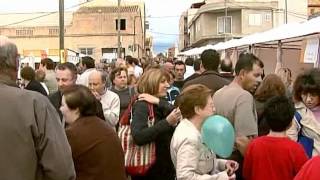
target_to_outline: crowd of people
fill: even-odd
[[[0,104],[1,108],[0,125],[0,142],[2,149],[0,168],[1,179],[8,180],[14,179],[35,180],[47,179],[66,180],[108,179],[113,180],[232,180],[238,179],[253,180],[257,179],[306,180],[319,179],[320,131],[320,70],[315,68],[301,72],[294,80],[289,68],[279,68],[275,74],[264,74],[264,63],[252,53],[241,53],[235,65],[228,59],[221,60],[218,52],[214,50],[205,50],[198,59],[188,58],[184,61],[173,59],[157,60],[142,64],[137,58],[127,56],[112,64],[97,64],[95,60],[88,56],[82,57],[78,65],[68,62],[56,64],[49,58],[42,59],[37,69],[26,66],[20,70],[21,81],[17,81],[18,63],[19,58],[17,46],[7,37],[0,36]],[[200,131],[205,120],[212,115],[221,115],[228,119],[234,128],[236,137],[232,154],[227,160],[220,157],[203,143]],[[118,136],[120,121],[124,116],[130,116],[130,134],[136,146],[143,146],[151,143],[155,144],[155,160],[145,174],[131,174],[126,171],[126,151]],[[312,143],[309,149],[300,143],[302,135]],[[152,112],[152,121],[150,121],[150,107]]]

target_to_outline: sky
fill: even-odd
[[[179,24],[179,20],[181,13],[189,8],[193,2],[196,2],[200,0],[145,0],[147,21],[148,20],[150,25],[149,29],[153,36],[154,44],[154,49],[157,53],[162,52],[169,47],[171,47],[176,44],[178,44]],[[0,0],[0,13],[13,12],[37,12],[58,11],[59,7],[58,0]],[[66,9],[80,3],[79,0],[65,0],[65,9]]]

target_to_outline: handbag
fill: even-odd
[[[130,126],[132,118],[132,106],[136,99],[136,96],[132,98],[130,103],[127,109],[124,113],[120,120],[120,124],[118,133],[124,153],[125,159],[125,165],[126,171],[129,175],[136,176],[145,176],[148,170],[152,167],[156,160],[156,151],[155,142],[151,142],[151,143],[140,146],[136,145],[133,140],[131,133],[131,128]],[[148,127],[153,126],[155,121],[154,116],[153,105],[148,103]]]
[[[301,144],[303,147],[308,157],[311,158],[312,156],[313,149],[314,145],[314,141],[313,139],[306,136],[302,134],[302,127],[301,120],[302,118],[300,114],[301,113],[295,112],[295,119],[299,127],[298,138],[297,142]]]

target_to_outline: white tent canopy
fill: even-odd
[[[314,34],[320,33],[320,17],[318,17],[302,23],[292,23],[283,25],[264,32],[252,34],[247,36],[240,39],[233,39],[229,41],[220,43],[213,45],[208,45],[203,47],[191,49],[187,51],[180,53],[180,54],[188,56],[201,54],[204,50],[209,49],[222,50],[231,48],[244,46],[262,43],[272,42],[276,42],[280,40],[292,39],[293,38],[302,37]]]

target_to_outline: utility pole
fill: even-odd
[[[133,44],[133,56],[135,56],[136,46],[136,26],[135,28],[136,21],[135,23],[136,17],[137,17],[139,16],[134,16],[134,21],[133,25],[134,33],[134,37],[133,41],[134,39]]]
[[[285,0],[285,24],[289,23],[288,22],[288,13],[287,0]]]
[[[224,3],[225,10],[224,11],[225,15],[224,16],[224,42],[228,41],[227,40],[227,33],[226,35],[227,23],[226,25],[227,21],[227,0],[225,0]]]
[[[121,14],[120,6],[121,0],[118,0],[118,19],[117,24],[118,30],[117,28],[118,43],[118,49],[117,53],[118,52],[117,54],[118,58],[121,58],[121,46],[120,31],[120,24],[121,26],[120,21],[121,21],[120,18],[120,12]]]
[[[64,53],[65,53],[64,50],[64,0],[59,0],[59,53],[60,63],[64,63],[65,62]]]

